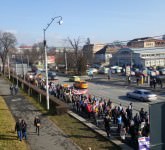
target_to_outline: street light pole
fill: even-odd
[[[65,69],[67,75],[68,66],[67,68],[67,56],[66,49],[64,50],[65,56]]]
[[[47,48],[46,44],[47,46],[46,41],[46,34],[45,36],[46,32],[46,31],[56,18],[59,18],[59,20],[60,21],[56,22],[60,24],[58,25],[62,24],[62,17],[61,16],[57,16],[57,17],[52,18],[51,22],[48,24],[47,24],[46,28],[43,29],[44,39],[43,43],[44,45],[45,59],[45,66],[46,80],[46,94],[47,106],[47,110],[49,110],[49,96],[48,81],[48,70],[47,61],[48,63],[47,56]]]

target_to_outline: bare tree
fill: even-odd
[[[1,32],[0,35],[0,56],[2,60],[3,68],[3,74],[5,74],[5,65],[8,53],[10,52],[8,51],[12,51],[13,48],[14,50],[17,41],[15,35],[9,32]]]
[[[68,64],[70,65],[74,65],[76,69],[76,71],[75,69],[76,73],[81,74],[83,73],[85,69],[84,69],[85,67],[83,66],[86,66],[86,61],[84,60],[86,60],[84,56],[83,55],[82,51],[80,49],[80,45],[81,41],[79,36],[77,39],[75,39],[71,40],[68,36],[68,41],[72,48],[73,48],[74,52],[75,53],[70,53],[71,58]],[[68,55],[69,57],[69,54]],[[72,60],[74,61],[71,61]]]
[[[24,50],[23,55],[30,57],[29,58],[29,63],[32,64],[33,64],[37,61],[41,61],[43,64],[45,59],[44,50],[43,43],[37,43],[32,46],[32,50]]]

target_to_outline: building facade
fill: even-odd
[[[83,55],[86,57],[88,65],[89,64],[93,64],[94,63],[94,59],[95,53],[102,49],[103,47],[104,49],[105,44],[90,44],[88,45],[84,45],[82,51],[83,49]]]
[[[128,65],[132,66],[141,67],[160,66],[165,66],[165,47],[151,47],[149,48],[123,48],[119,50],[118,51],[118,52],[113,55],[111,62],[112,65],[124,66]]]
[[[150,37],[144,37],[146,38],[142,38],[134,39],[132,40],[127,43],[127,46],[131,48],[141,48],[156,47],[164,47],[165,45],[165,40],[162,40],[154,39]]]

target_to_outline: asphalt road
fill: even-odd
[[[133,104],[134,112],[137,112],[143,107],[145,111],[149,111],[149,104],[154,103],[161,101],[165,101],[164,95],[165,95],[164,89],[157,88],[156,90],[153,90],[153,93],[156,93],[158,96],[158,100],[157,100],[153,102],[141,102],[137,100],[127,98],[126,95],[126,93],[132,91],[137,88],[145,88],[149,89],[148,85],[142,85],[138,87],[137,87],[135,82],[133,82],[131,86],[128,86],[125,81],[125,77],[121,76],[114,77],[115,76],[114,74],[112,79],[113,80],[108,81],[107,78],[107,76],[103,75],[97,75],[91,80],[87,80],[89,86],[88,90],[90,94],[97,96],[95,97],[100,97],[108,99],[110,98],[115,104],[120,104],[120,103],[125,107],[127,107],[131,101]],[[56,82],[63,84],[63,83],[67,83],[71,85],[73,85],[73,82],[69,82],[67,77],[62,76],[58,76],[58,81]],[[88,79],[88,77],[80,77],[83,79]]]

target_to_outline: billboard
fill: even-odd
[[[55,62],[55,56],[47,56],[48,64],[54,64]]]
[[[159,103],[150,104],[149,110],[150,112],[150,149],[153,150],[165,150],[165,102],[157,102]]]

